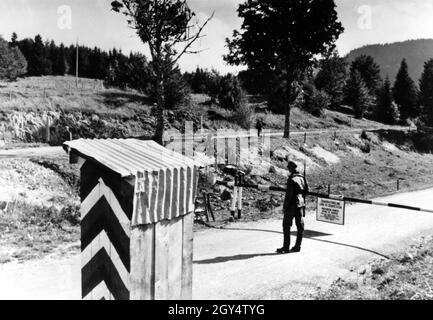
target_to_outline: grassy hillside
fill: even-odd
[[[419,40],[413,40],[388,44],[368,45],[352,51],[347,55],[348,62],[351,62],[361,55],[371,55],[381,68],[382,77],[388,76],[394,82],[402,60],[406,57],[409,69],[409,73],[413,80],[417,83],[420,78],[426,61],[433,58],[433,39],[421,39]]]
[[[50,77],[26,78],[10,83],[0,83],[0,139],[9,142],[28,142],[39,143],[47,142],[47,127],[50,126],[50,143],[54,145],[60,144],[69,138],[68,126],[74,138],[117,138],[135,136],[152,135],[155,125],[155,117],[152,109],[155,101],[136,91],[104,88],[100,80],[80,79],[77,89],[74,77]],[[190,105],[175,111],[167,111],[166,129],[181,129],[185,121],[193,121],[197,130],[203,122],[203,127],[210,130],[225,129],[239,130],[240,126],[234,120],[234,112],[220,108],[219,106],[211,103],[207,95],[192,95]],[[359,128],[380,128],[382,124],[366,120],[355,120],[351,115],[333,111],[326,111],[323,117],[317,118],[295,107],[292,112],[291,124],[293,130],[318,129],[330,128],[334,129],[354,127]],[[250,106],[258,112],[252,119],[253,127],[258,116],[264,120],[265,128],[281,131],[284,127],[284,115],[278,115],[267,112],[266,102],[259,102],[251,96]]]

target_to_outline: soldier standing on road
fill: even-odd
[[[257,119],[256,126],[256,128],[258,132],[258,137],[261,137],[262,132],[263,128],[263,124],[262,119],[258,118],[260,119]]]
[[[284,239],[283,248],[277,249],[277,253],[281,253],[300,252],[303,237],[304,227],[304,222],[306,206],[305,198],[309,191],[308,183],[305,177],[298,172],[296,163],[289,161],[288,168],[291,174],[288,180],[286,194],[283,209],[284,216],[283,225]],[[290,234],[294,219],[297,229],[297,237],[295,246],[290,250]]]

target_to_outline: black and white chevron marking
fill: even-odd
[[[88,300],[129,300],[130,249],[130,222],[131,212],[126,213],[125,209],[129,209],[128,203],[123,200],[123,195],[115,194],[110,186],[118,182],[106,173],[97,179],[93,175],[92,180],[93,189],[89,189],[89,183],[85,193],[82,189],[81,222],[82,275],[82,298]]]

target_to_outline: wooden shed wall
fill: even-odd
[[[193,248],[193,214],[189,214],[169,221],[167,220],[157,223],[143,226],[133,227],[131,237],[131,272],[130,276],[131,292],[131,300],[190,300],[192,297],[192,270]]]

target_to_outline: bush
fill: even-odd
[[[296,107],[303,108],[303,96],[302,91],[303,85],[299,82],[294,82],[292,85],[292,91],[288,93],[287,83],[278,79],[274,79],[269,87],[269,94],[267,95],[267,99],[269,108],[273,113],[282,114],[286,114],[287,109],[289,103],[291,108]]]
[[[171,76],[167,82],[165,86],[165,110],[174,110],[180,107],[188,105],[190,102],[190,95],[191,91],[187,83],[183,79],[181,74],[177,72]]]
[[[275,84],[269,91],[268,95],[267,96],[267,101],[269,109],[274,113],[279,114],[285,114],[286,112],[287,107],[286,90],[282,85]]]
[[[371,106],[373,99],[370,95],[367,87],[358,71],[353,71],[346,85],[345,90],[345,103],[353,108],[354,114],[357,119],[362,119]]]
[[[0,79],[14,80],[18,77],[25,74],[27,71],[27,62],[20,50],[16,47],[10,47],[8,42],[6,41],[0,36]]]
[[[254,116],[254,110],[249,106],[245,103],[242,103],[235,111],[232,117],[232,121],[239,125],[240,126],[245,129],[250,129],[252,125],[252,123]]]
[[[314,116],[319,117],[323,115],[324,109],[328,108],[330,104],[330,99],[328,95],[323,91],[317,90],[313,83],[308,83],[304,85],[304,100],[302,105],[304,110],[308,112]]]
[[[384,83],[382,87],[378,90],[377,101],[375,113],[375,119],[384,123],[389,124],[397,124],[400,118],[400,114],[399,109],[397,105],[393,100],[391,89],[391,85],[389,79],[387,78]]]
[[[225,109],[233,110],[237,110],[242,107],[242,105],[246,103],[246,95],[240,84],[239,80],[234,75],[229,74],[220,79],[219,85],[219,89],[218,100],[221,107]]]
[[[413,137],[414,144],[416,149],[421,152],[431,153],[433,150],[433,134],[420,131]]]

